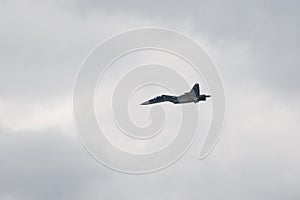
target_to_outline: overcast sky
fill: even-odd
[[[250,199],[299,199],[300,171],[300,138],[299,134],[300,108],[300,67],[300,44],[299,3],[295,1],[186,1],[181,3],[173,1],[94,1],[69,0],[57,1],[16,1],[0,0],[0,191],[0,200],[67,199],[175,199]],[[115,172],[96,162],[82,147],[76,135],[72,122],[72,98],[73,84],[80,65],[92,48],[109,37],[122,31],[146,26],[155,26],[173,29],[189,35],[202,45],[218,67],[223,80],[227,98],[226,119],[222,137],[215,149],[205,160],[198,160],[196,156],[199,149],[196,143],[180,160],[170,167],[156,173],[144,175],[131,175]]]

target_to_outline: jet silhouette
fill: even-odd
[[[206,98],[211,97],[210,95],[206,95],[204,94],[200,95],[200,92],[199,85],[197,82],[193,87],[190,92],[185,93],[182,95],[178,96],[162,95],[141,103],[141,105],[146,105],[164,102],[171,102],[175,104],[191,103],[192,102],[197,103],[200,101],[206,101]]]

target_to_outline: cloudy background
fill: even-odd
[[[213,1],[187,1],[183,3],[172,1],[132,1],[128,2],[96,1],[16,1],[0,0],[0,177],[0,200],[65,199],[230,199],[299,199],[300,171],[300,140],[299,131],[300,111],[299,76],[300,29],[298,9],[300,5],[297,1]],[[145,26],[159,26],[173,29],[187,34],[203,45],[207,52],[217,65],[223,78],[227,96],[227,117],[222,138],[211,155],[203,161],[198,161],[196,156],[198,148],[195,144],[183,158],[170,167],[157,173],[134,176],[115,172],[101,165],[91,158],[82,147],[75,133],[72,123],[72,89],[74,80],[80,64],[92,48],[112,35],[126,30]]]

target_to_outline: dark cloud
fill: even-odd
[[[1,130],[1,151],[0,155],[1,161],[1,185],[0,194],[1,198],[12,196],[12,199],[57,199],[76,198],[86,191],[90,184],[97,181],[96,173],[104,182],[108,177],[101,173],[97,165],[88,165],[92,160],[81,147],[77,141],[66,139],[61,131],[53,129],[54,130],[32,131],[17,131]]]
[[[112,4],[110,1],[91,1],[88,3],[78,2],[77,12],[97,12],[99,9],[111,14],[125,13],[151,19],[172,20],[182,20],[186,19],[191,21],[193,25],[193,30],[189,33],[192,35],[200,35],[202,39],[205,39],[208,46],[218,48],[218,55],[213,56],[220,68],[227,74],[229,79],[236,79],[238,83],[242,80],[252,81],[256,81],[270,88],[278,88],[281,90],[291,90],[292,93],[299,89],[299,84],[297,76],[300,62],[297,53],[300,49],[299,28],[299,14],[297,8],[300,4],[296,1],[288,1],[284,3],[277,1],[250,1],[246,2],[236,1],[187,1],[183,2],[165,1],[140,1],[120,2]],[[236,60],[238,56],[243,56],[243,62],[234,65],[230,61],[224,65],[224,59]],[[241,49],[237,48],[232,51],[232,47],[239,45],[246,45],[248,49]],[[231,75],[233,71],[237,72]]]

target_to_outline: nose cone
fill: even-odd
[[[206,95],[206,99],[207,98],[211,97],[211,95]]]
[[[149,105],[150,104],[149,101],[146,101],[140,104],[141,105]]]

